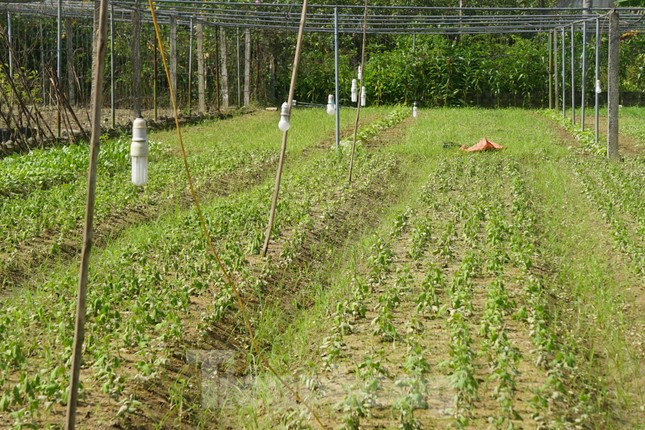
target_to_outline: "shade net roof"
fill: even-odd
[[[608,22],[604,19],[609,9],[592,9],[584,11],[578,8],[461,8],[397,6],[372,6],[368,5],[367,32],[371,34],[475,34],[498,33],[533,33],[580,25],[585,21],[594,21],[600,18],[602,30],[606,30]],[[158,20],[167,23],[172,15],[180,25],[198,21],[207,25],[274,30],[297,31],[301,12],[301,3],[277,3],[207,2],[192,0],[155,0],[154,5]],[[335,13],[337,13],[339,33],[362,33],[363,6],[309,4],[305,32],[334,32]],[[42,16],[58,16],[58,0],[0,2],[0,11]],[[116,21],[129,21],[134,8],[140,9],[143,21],[151,21],[147,0],[112,0],[110,4]],[[620,26],[622,31],[645,30],[645,8],[619,8]],[[66,0],[61,2],[61,16],[92,18],[93,8],[92,3]]]

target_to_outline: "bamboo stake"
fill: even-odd
[[[279,193],[281,178],[286,151],[288,136],[288,131],[284,131],[282,139],[281,149],[274,190],[268,225],[266,232],[264,244],[262,250],[262,256],[266,256],[268,249],[272,230],[275,218],[275,214]],[[302,10],[298,34],[289,93],[287,102],[288,106],[288,117],[290,118],[291,107],[295,91],[295,87],[298,69],[306,16],[307,4],[307,0],[303,0]]]
[[[88,187],[85,211],[85,224],[80,268],[73,352],[69,394],[65,429],[70,430],[75,429],[78,392],[84,335],[88,274],[93,235],[93,222],[95,198],[97,165],[99,149],[100,123],[102,102],[104,63],[106,49],[107,27],[107,12],[108,0],[101,0],[99,10],[98,36],[96,40],[93,74],[92,115],[92,127],[90,143],[90,162],[88,172]]]
[[[174,115],[177,134],[181,150],[184,167],[188,181],[188,186],[195,205],[195,209],[199,217],[202,230],[210,251],[222,273],[226,282],[231,288],[236,298],[249,336],[252,349],[255,351],[260,361],[274,376],[280,383],[284,387],[293,395],[298,403],[304,405],[314,418],[322,430],[326,428],[319,417],[309,403],[302,398],[297,391],[288,384],[286,382],[270,364],[263,354],[255,340],[254,333],[245,305],[238,287],[216,251],[207,227],[206,222],[195,188],[190,169],[177,113],[177,104],[172,85],[169,85],[170,95]],[[153,4],[153,0],[148,0],[149,4],[156,36],[160,47],[163,46],[161,40]],[[161,49],[161,58],[168,81],[170,82],[170,75],[168,66],[164,54],[163,49]],[[306,7],[306,1],[303,7]]]
[[[352,180],[353,166],[354,162],[357,137],[357,132],[360,115],[363,86],[363,77],[365,73],[364,67],[365,63],[366,30],[368,0],[365,0],[364,6],[363,27],[362,43],[361,62],[361,72],[357,102],[357,109],[354,127],[353,140],[352,147],[349,170],[348,183],[351,184]]]

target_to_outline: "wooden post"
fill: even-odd
[[[248,106],[250,103],[250,86],[251,64],[251,33],[249,28],[246,28],[244,32],[245,40],[245,63],[244,86],[244,106]]]
[[[226,36],[226,32],[224,27],[220,27],[220,68],[221,78],[220,82],[221,88],[222,109],[228,109],[229,105],[228,77],[227,60],[227,51]]]
[[[204,30],[203,23],[197,22],[195,31],[197,42],[197,63],[198,69],[197,73],[198,77],[198,108],[200,114],[206,114],[205,89],[205,75],[204,52],[203,41]]]
[[[608,114],[607,155],[611,158],[619,158],[618,146],[619,126],[618,128],[619,110],[619,45],[620,41],[619,26],[619,17],[617,11],[613,10],[609,13],[609,32],[608,67]]]
[[[141,26],[141,16],[140,11],[137,6],[132,12],[132,69],[133,77],[132,75],[133,95],[133,111],[135,118],[141,117],[141,61],[140,48]]]
[[[170,58],[169,67],[170,79],[170,83],[173,92],[177,93],[177,21],[176,16],[172,15],[170,18],[170,52],[169,54]]]
[[[102,103],[104,63],[106,49],[107,27],[107,12],[108,0],[101,0],[99,10],[98,29],[94,51],[93,63],[92,120],[92,129],[90,143],[90,157],[88,173],[88,185],[85,212],[85,222],[79,279],[74,339],[69,391],[65,429],[70,430],[75,429],[78,394],[84,337],[84,324],[85,320],[87,288],[90,257],[93,238],[93,223],[96,183],[96,177],[98,161],[101,111]]]

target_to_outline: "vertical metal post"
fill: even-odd
[[[237,103],[238,107],[242,105],[241,100],[241,68],[240,51],[240,47],[239,26],[236,29],[236,40],[237,50],[236,54],[237,58]]]
[[[111,2],[110,7],[110,94],[111,116],[111,120],[112,128],[115,128],[116,124],[115,103],[115,81],[114,77],[115,73],[115,65],[114,34],[114,6]]]
[[[566,47],[565,28],[563,27],[561,31],[562,59],[562,109],[563,119],[567,118],[566,117]]]
[[[587,23],[585,20],[583,23],[583,30],[582,53],[582,57],[581,88],[581,130],[584,131],[585,129],[585,123],[586,91],[586,62],[587,28]]]
[[[60,87],[60,83],[62,74],[62,0],[58,0],[57,17],[57,81],[56,85]],[[58,104],[57,113],[57,138],[61,138],[61,119],[60,104]]]
[[[576,90],[575,85],[575,37],[574,24],[572,24],[570,32],[571,42],[571,106],[572,124],[576,124],[575,103],[575,94]]]
[[[44,55],[45,49],[44,44],[43,29],[42,16],[39,22],[40,49],[41,72],[41,76],[42,94],[43,105],[47,104],[46,103],[46,89],[45,68],[45,60]]]
[[[193,41],[193,18],[191,17],[189,21],[189,49],[188,80],[188,114],[191,115],[192,99],[192,75]]]
[[[599,94],[596,88],[598,84],[599,80],[600,58],[600,19],[596,18],[595,46],[595,74],[594,97],[594,101],[595,105],[594,110],[595,121],[594,132],[594,142],[598,144],[599,138]]]
[[[553,109],[553,66],[552,45],[553,41],[552,40],[552,34],[548,32],[547,39],[548,66],[548,91],[549,105],[549,109]]]
[[[608,65],[608,100],[607,153],[608,157],[613,158],[618,158],[619,154],[618,149],[618,143],[619,130],[618,125],[619,115],[619,47],[620,43],[619,24],[619,17],[617,11],[613,10],[609,14],[609,42]]]
[[[340,111],[339,88],[339,45],[338,22],[338,9],[336,6],[334,9],[334,39],[335,61],[335,101],[336,105],[335,120],[335,134],[336,148],[339,149],[340,141]]]
[[[169,69],[170,79],[169,86],[173,89],[169,93],[173,92],[176,94],[178,93],[177,88],[177,16],[174,14],[169,17],[170,31],[170,44],[169,42],[170,60]],[[159,48],[162,49],[161,45]],[[172,101],[170,104],[172,105]]]
[[[142,24],[141,17],[141,12],[139,8],[139,0],[136,0],[136,7],[132,10],[132,14],[131,18],[132,22],[132,78],[133,100],[133,109],[134,117],[137,118],[141,117],[141,72],[142,68],[141,63],[141,28]]]
[[[555,110],[559,109],[559,80],[558,63],[559,65],[558,58],[558,34],[557,30],[553,30],[553,47],[554,69],[555,92],[554,99],[554,106]]]
[[[8,60],[9,76],[12,77],[13,75],[13,55],[12,32],[12,26],[11,13],[7,11],[7,30],[9,50],[8,55]]]

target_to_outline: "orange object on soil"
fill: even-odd
[[[476,144],[470,147],[462,146],[460,149],[467,152],[474,152],[492,150],[496,150],[503,149],[503,146],[490,141],[484,137]]]

